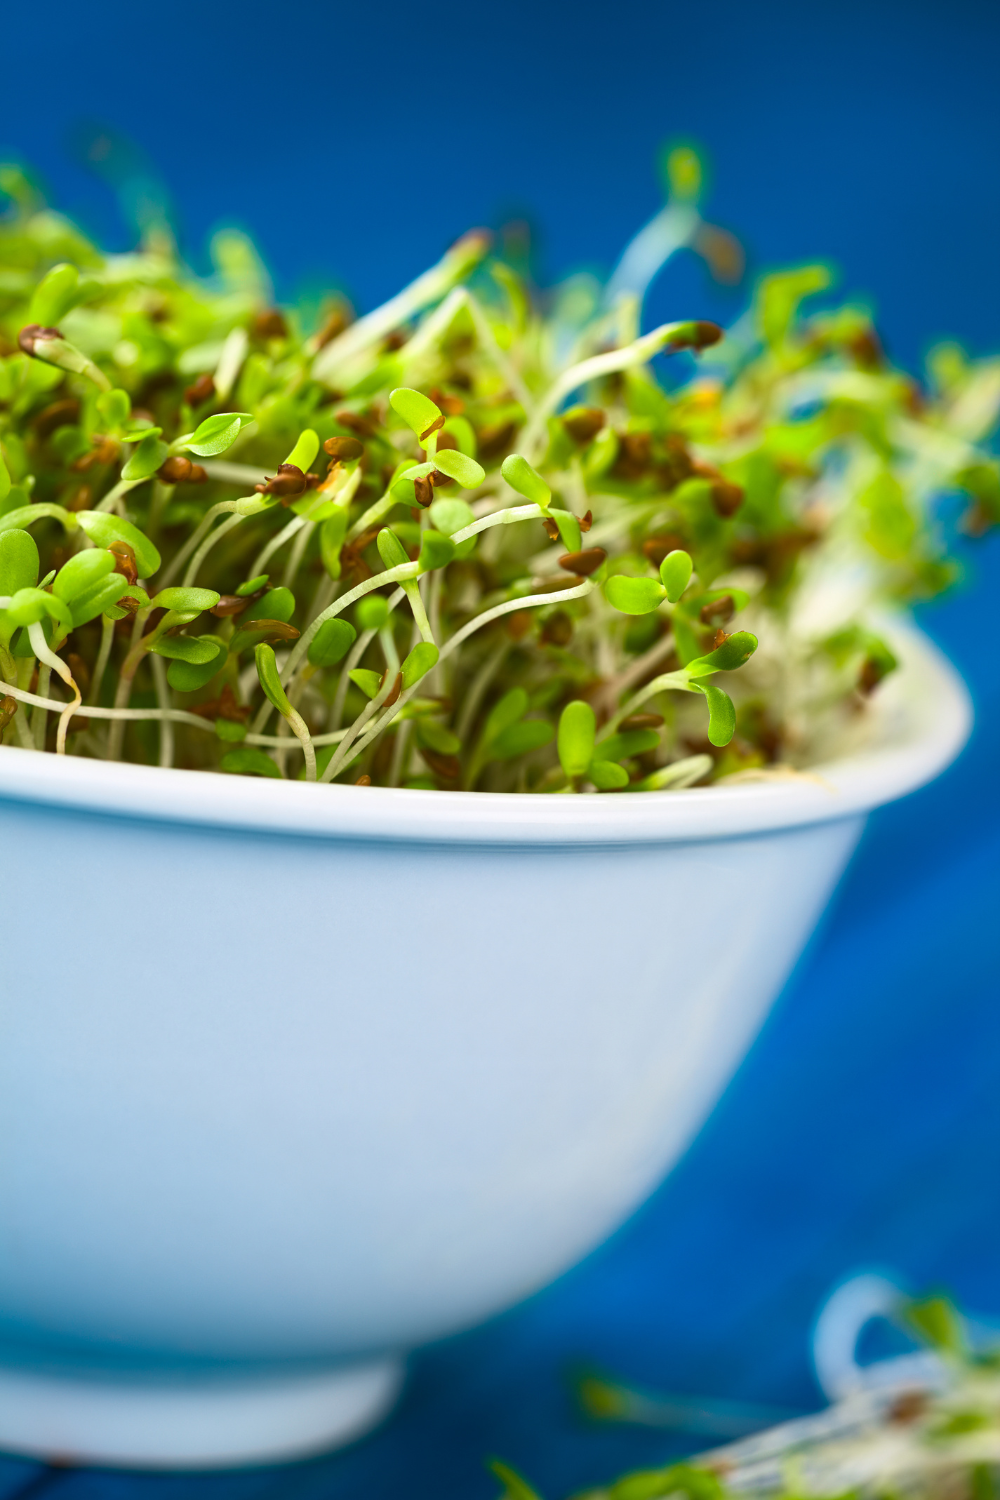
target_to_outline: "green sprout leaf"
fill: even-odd
[[[233,444],[244,427],[255,419],[249,412],[220,413],[207,417],[190,436],[182,440],[180,445],[197,456],[210,457],[223,453]]]
[[[381,684],[381,677],[379,673],[368,669],[357,668],[352,670],[348,675],[350,680],[371,700],[375,697]]]
[[[667,590],[657,581],[647,577],[632,578],[622,574],[616,574],[607,580],[604,586],[605,596],[612,607],[622,613],[630,615],[645,615],[657,609],[667,596]]]
[[[27,322],[48,327],[58,325],[77,302],[79,290],[79,273],[76,267],[67,263],[54,265],[36,286],[28,311]]]
[[[135,606],[142,609],[148,608],[150,603],[149,598],[145,591],[136,585],[125,587],[114,604],[106,606],[102,612],[115,621],[122,619],[129,612],[124,606],[123,601],[127,599],[135,602]]]
[[[356,619],[361,630],[379,630],[386,624],[389,618],[388,600],[382,594],[370,594],[361,599],[356,606]]]
[[[220,760],[220,770],[229,773],[270,777],[281,779],[281,772],[273,759],[258,747],[243,746],[228,752]]]
[[[168,457],[169,450],[159,437],[157,429],[152,429],[143,438],[122,469],[122,478],[130,482],[143,481],[152,477]]]
[[[723,690],[707,682],[698,682],[691,685],[706,696],[709,709],[709,721],[708,738],[711,744],[721,748],[729,744],[735,732],[736,724],[735,708],[731,700]]]
[[[349,518],[347,509],[339,507],[323,521],[320,530],[320,553],[324,568],[331,579],[336,580],[341,577],[341,552],[346,536]]]
[[[685,550],[677,549],[670,552],[664,559],[660,566],[659,573],[661,582],[666,591],[666,596],[669,602],[674,603],[680,599],[688,585],[693,571],[693,560]]]
[[[618,761],[642,754],[654,749],[660,744],[660,734],[656,729],[649,728],[625,731],[611,736],[597,745],[597,752],[603,760]]]
[[[151,604],[153,608],[162,608],[174,612],[194,615],[213,608],[219,603],[220,596],[216,591],[195,587],[170,587],[162,590],[153,597]]]
[[[248,597],[259,591],[267,582],[269,578],[270,574],[262,574],[241,584],[235,591],[236,597]]]
[[[129,394],[120,388],[115,388],[109,391],[101,392],[96,399],[96,409],[104,428],[111,432],[120,432],[129,418],[131,407]]]
[[[22,589],[34,587],[37,581],[39,572],[39,555],[37,546],[31,534],[21,529],[0,530],[0,596],[8,597]]]
[[[727,638],[725,642],[710,653],[688,663],[685,669],[690,677],[700,677],[719,670],[732,671],[741,668],[758,647],[758,638],[749,632],[735,632]]]
[[[15,592],[5,613],[15,625],[26,626],[40,622],[48,618],[55,622],[64,634],[74,627],[70,607],[60,599],[39,588],[27,587]]]
[[[172,659],[167,671],[167,679],[170,686],[180,692],[193,692],[205,686],[225,664],[228,656],[228,647],[219,637],[204,635],[196,639],[204,647],[215,644],[215,655],[206,655],[201,662],[178,658]],[[239,726],[244,734],[245,726]]]
[[[552,519],[556,522],[563,545],[568,553],[575,553],[580,550],[582,543],[581,529],[579,522],[575,516],[563,510],[553,509],[549,512]]]
[[[148,578],[157,572],[161,564],[160,553],[149,539],[135,526],[127,520],[107,512],[85,510],[77,513],[77,522],[92,541],[99,547],[108,548],[118,541],[126,543],[134,552],[140,577]]]
[[[291,620],[296,608],[295,596],[288,587],[280,586],[270,590],[248,606],[239,616],[240,628],[244,628],[250,623],[259,619],[276,620],[286,623]]]
[[[272,646],[262,642],[255,647],[255,662],[258,677],[265,695],[274,707],[284,716],[291,714],[291,706],[282,686],[274,652]]]
[[[499,1500],[540,1500],[538,1493],[514,1470],[501,1461],[494,1459],[487,1465],[504,1486],[504,1492]]]
[[[378,550],[386,569],[390,569],[410,561],[409,557],[397,535],[390,528],[385,527],[377,534],[376,543]]]
[[[447,449],[438,452],[435,457],[435,467],[467,489],[475,489],[484,482],[486,476],[483,468],[475,459],[455,450]]]
[[[316,457],[319,450],[319,439],[317,434],[311,427],[302,431],[294,447],[284,462],[297,467],[306,474]]]
[[[116,605],[128,589],[127,579],[117,574],[111,573],[75,597],[71,604],[74,630],[107,612]]]
[[[555,734],[553,726],[545,719],[523,719],[504,728],[491,739],[488,746],[488,752],[491,759],[505,760],[529,753],[550,744]]]
[[[435,530],[427,528],[421,534],[421,544],[418,562],[421,573],[429,572],[447,565],[455,556],[455,545],[448,537]]]
[[[429,516],[434,526],[439,532],[448,537],[472,524],[475,518],[472,510],[467,501],[457,498],[442,498],[434,500],[430,507]]]
[[[249,646],[254,646],[263,641],[273,642],[278,641],[284,642],[297,640],[299,633],[298,628],[279,620],[264,618],[254,621],[236,631],[230,641],[230,651],[235,657]]]
[[[551,497],[551,490],[544,480],[523,456],[517,454],[510,454],[504,460],[501,466],[501,474],[508,485],[520,495],[543,508],[548,507]]]
[[[612,761],[601,759],[593,759],[588,768],[586,774],[595,786],[601,791],[617,790],[629,784],[629,774],[623,767]]]
[[[525,688],[517,687],[505,694],[493,707],[487,717],[484,728],[484,741],[489,744],[493,742],[521,719],[527,710],[529,701]]]
[[[149,648],[151,652],[166,658],[197,666],[215,661],[218,654],[218,642],[213,637],[194,637],[165,635],[158,638]]]
[[[443,425],[444,417],[437,405],[428,397],[413,389],[402,387],[394,390],[390,393],[389,400],[393,409],[422,441],[430,432]]]
[[[431,642],[420,641],[411,651],[404,660],[401,667],[403,689],[407,689],[415,685],[436,665],[440,655],[439,648]]]
[[[559,720],[557,744],[558,756],[565,775],[572,781],[586,774],[592,758],[596,733],[596,720],[594,711],[589,704],[582,700],[572,700],[563,710]]]
[[[319,627],[308,648],[307,658],[310,665],[317,668],[331,667],[343,659],[357,638],[357,630],[347,621],[338,617],[323,622]]]
[[[967,1341],[962,1320],[953,1303],[946,1297],[937,1296],[909,1301],[904,1310],[904,1320],[923,1342],[949,1356],[960,1357],[966,1352]]]
[[[107,550],[92,548],[76,553],[60,569],[52,584],[52,592],[70,604],[80,595],[92,588],[96,583],[114,570],[116,562],[114,555]],[[127,584],[123,578],[123,588]]]

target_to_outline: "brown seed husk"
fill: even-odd
[[[598,547],[595,547],[561,555],[558,560],[561,567],[568,572],[581,577],[589,577],[603,564],[607,556],[605,549]]]

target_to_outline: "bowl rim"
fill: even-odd
[[[45,805],[112,817],[326,839],[450,844],[599,846],[678,842],[744,836],[855,817],[925,785],[954,759],[969,737],[974,716],[967,688],[951,663],[912,622],[894,621],[890,632],[902,666],[883,686],[871,707],[871,733],[861,749],[801,773],[776,773],[740,783],[636,795],[571,797],[310,784],[34,753],[11,746],[0,748],[0,818],[5,803]]]

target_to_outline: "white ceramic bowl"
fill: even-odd
[[[903,637],[904,669],[879,692],[868,749],[797,780],[635,796],[545,797],[382,790],[233,778],[0,750],[0,828],[5,872],[0,1067],[0,1447],[101,1462],[208,1465],[282,1458],[348,1440],[388,1409],[407,1348],[479,1321],[541,1287],[602,1241],[650,1192],[690,1142],[751,1042],[813,928],[859,836],[866,811],[927,781],[956,754],[970,727],[968,698],[951,668],[912,632]]]

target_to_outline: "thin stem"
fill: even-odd
[[[562,592],[537,595],[509,601],[490,610],[472,620],[447,641],[441,652],[440,661],[445,660],[473,633],[493,620],[513,611],[584,597],[594,588],[593,583],[588,578],[578,586]],[[419,688],[419,683],[401,694],[393,706],[368,731],[358,743],[355,750],[356,755],[362,754],[367,747],[399,714]]]
[[[168,712],[171,706],[166,664],[160,656],[153,654],[150,659],[153,678],[158,701],[162,711]],[[161,722],[159,763],[161,767],[168,768],[173,765],[174,751],[174,737],[173,724],[169,717],[162,717]]]
[[[686,672],[682,669],[675,672],[663,674],[655,679],[640,690],[613,715],[602,729],[602,740],[615,731],[623,719],[636,711],[641,705],[662,692],[672,690],[677,691],[696,692],[690,685]]]
[[[204,539],[192,558],[184,576],[183,585],[188,588],[194,584],[199,570],[206,556],[223,536],[247,519],[244,515],[238,513],[230,516]]]
[[[413,724],[413,720],[404,720],[398,731],[392,757],[389,780],[390,787],[398,787],[407,763]]]
[[[350,672],[357,667],[365,652],[377,633],[373,628],[361,633],[351,649],[342,669],[332,704],[328,722],[335,731],[340,727],[347,692],[350,685]]]
[[[510,640],[504,640],[493,653],[486,657],[472,681],[463,699],[462,708],[455,730],[458,737],[464,742],[471,728],[481,701],[492,680],[500,668],[510,648]]]
[[[571,392],[594,379],[646,362],[668,344],[677,326],[673,324],[662,326],[623,347],[592,356],[572,366],[560,375],[540,400],[520,439],[522,449],[531,459],[544,435],[546,419]]]
[[[305,524],[304,518],[294,515],[289,522],[265,544],[252,563],[249,572],[249,578],[255,578],[259,576],[272,555],[288,540],[298,532]]]
[[[384,680],[375,696],[365,707],[346,733],[340,745],[320,778],[323,783],[330,783],[343,767],[347,761],[351,747],[357,736],[365,727],[381,707],[395,685],[395,674],[386,671]]]
[[[101,500],[94,508],[98,511],[107,512],[115,512],[120,515],[124,513],[123,499],[125,494],[146,480],[127,480],[121,479]]]
[[[100,645],[92,679],[88,702],[95,705],[99,700],[101,687],[113,644],[115,621],[105,614],[102,618],[102,629]]]
[[[306,519],[292,548],[288,561],[283,581],[285,587],[291,587],[301,564],[310,540],[317,524]]]
[[[361,583],[347,593],[339,597],[313,620],[296,642],[286,661],[282,674],[282,684],[287,683],[293,675],[319,628],[326,620],[334,618],[350,605],[370,592],[391,582],[405,582],[415,577],[418,569],[417,562],[409,562],[384,571]]]
[[[163,588],[169,585],[209,531],[216,518],[221,514],[234,512],[239,502],[217,502],[210,507],[196,529],[174,557],[159,581],[159,587]]]
[[[306,777],[308,781],[315,782],[317,778],[316,756],[312,740],[307,726],[299,713],[294,708],[290,708],[284,718],[301,745],[305,756]]]

